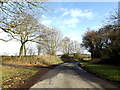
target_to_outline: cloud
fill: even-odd
[[[83,9],[85,10],[74,8],[70,9],[66,8],[58,8],[60,9],[56,9],[56,12],[58,13],[55,13],[59,15],[57,17],[55,16],[51,18],[53,23],[54,22],[55,22],[54,25],[55,26],[59,27],[60,29],[64,29],[65,30],[69,28],[69,29],[72,28],[73,28],[73,29],[77,27],[79,23],[80,24],[82,22],[84,22],[83,19],[87,20],[91,20],[96,14],[94,13],[89,9]],[[45,23],[49,23],[47,22],[45,21]],[[48,20],[50,20],[49,18]]]
[[[60,8],[60,11],[68,11],[68,9],[66,8]]]
[[[41,15],[41,18],[44,19],[47,17],[45,15]]]
[[[76,24],[75,24],[68,25],[68,28],[75,28],[76,26]]]
[[[63,24],[67,27],[70,28],[75,28],[80,21],[78,18],[72,18],[64,20]]]
[[[84,18],[88,17],[86,18],[92,18],[93,17],[93,13],[91,11],[85,10],[84,11],[80,9],[72,9],[70,10],[71,12],[71,16],[74,17],[86,17]]]
[[[50,20],[44,20],[40,23],[45,24],[49,24],[53,22]]]
[[[16,55],[14,54],[19,53],[20,43],[15,41],[11,41],[7,42],[0,41],[1,45],[0,43],[0,47],[3,47],[1,48],[0,48],[0,52],[1,50],[0,55],[6,54],[11,55]]]
[[[79,22],[79,19],[75,18],[71,18],[66,20],[65,19],[64,24],[75,24]]]
[[[69,14],[69,12],[65,11],[67,12],[65,12],[61,15],[62,17],[65,16]]]
[[[81,34],[84,32],[79,32],[73,31],[68,33],[67,33],[63,36],[66,36],[70,38],[71,40],[80,42],[81,44],[82,40]]]
[[[61,11],[63,11],[63,14],[61,15],[62,17],[65,16],[69,15],[70,16],[73,18],[83,17],[86,18],[91,19],[95,14],[91,11],[87,9],[83,10],[79,9],[69,9],[69,10],[64,8],[64,10],[62,7]]]
[[[77,17],[82,15],[82,13],[83,15],[82,10],[78,9],[80,10],[76,9],[71,9],[70,12],[71,17]]]
[[[85,10],[79,9],[72,9],[74,8],[70,9],[64,8],[60,8],[58,11],[61,13],[58,19],[58,17],[57,17],[54,22],[56,22],[56,26],[58,23],[58,26],[61,26],[59,27],[63,29],[68,28],[76,28],[79,23],[82,22],[83,19],[90,20],[96,15],[96,14],[91,11],[92,10],[86,9]]]

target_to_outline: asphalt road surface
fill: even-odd
[[[71,62],[73,63],[65,63],[58,66],[51,71],[49,72],[39,80],[36,84],[31,87],[31,89],[34,88],[102,88],[102,90],[104,90],[105,88],[109,89],[107,88],[117,88],[116,86],[110,83],[105,80],[103,80],[91,74],[90,74],[82,69],[82,68],[79,67],[76,62]]]

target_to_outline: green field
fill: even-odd
[[[80,63],[86,71],[93,73],[100,77],[105,78],[114,82],[120,83],[120,67],[111,65],[107,65],[103,64],[105,65],[101,64],[90,64],[86,62],[82,62]]]
[[[92,59],[90,58],[84,58],[83,60],[84,60],[88,61]]]

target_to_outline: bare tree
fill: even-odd
[[[37,24],[37,20],[33,17],[40,17],[38,16],[42,14],[40,13],[47,10],[46,5],[45,3],[41,2],[29,2],[26,0],[23,2],[11,2],[13,1],[4,2],[0,1],[0,29],[5,32],[10,36],[10,38],[6,40],[1,38],[0,39],[0,40],[5,41],[9,41],[13,39],[15,39],[21,42],[21,46],[19,56],[21,56],[23,49],[24,47],[25,54],[26,56],[26,50],[25,43],[29,41],[35,41],[35,39],[40,35],[37,35],[41,32],[38,33],[38,29],[41,29],[41,27]],[[31,15],[35,14],[34,15],[34,16]],[[29,36],[29,40],[28,38]]]
[[[30,41],[33,42],[37,42],[37,41],[36,39],[40,37],[42,37],[44,32],[43,31],[44,29],[42,28],[46,27],[38,23],[38,22],[34,17],[34,16],[29,15],[31,14],[24,14],[24,13],[20,15],[19,16],[14,18],[11,22],[11,23],[15,25],[16,23],[20,23],[22,24],[15,26],[17,27],[12,28],[5,26],[4,27],[9,29],[4,30],[9,34],[9,35],[12,41],[12,39],[14,39],[21,42],[20,53],[19,51],[19,56],[21,56],[23,49],[24,47],[25,53],[26,55],[26,51],[25,46],[26,42]],[[17,17],[17,21],[16,19]]]
[[[44,47],[40,44],[35,45],[37,46],[38,55],[41,55],[39,54],[44,53]]]
[[[66,54],[65,53],[67,54],[74,53],[81,53],[82,49],[81,44],[79,42],[70,40],[70,38],[66,37],[65,36],[62,40],[62,44],[61,42],[62,46],[62,53]]]
[[[56,53],[60,50],[61,40],[62,36],[60,30],[56,29],[58,28],[48,27],[46,30],[46,36],[48,36],[40,39],[40,44],[44,46],[46,53],[50,55],[56,55]]]
[[[81,53],[82,49],[81,44],[77,41],[72,41],[71,45],[72,47],[72,53]]]
[[[67,53],[68,54],[72,52],[72,40],[71,42],[70,38],[66,37],[62,39],[62,51],[63,53]]]
[[[47,10],[47,5],[45,3],[41,2],[29,2],[26,0],[23,2],[11,2],[13,1],[4,2],[0,1],[0,13],[1,11],[0,18],[0,28],[4,31],[6,32],[7,29],[7,31],[12,29],[11,28],[18,26],[16,25],[20,25],[23,23],[14,23],[16,24],[11,23],[11,21],[15,16],[18,17],[19,17],[20,14],[25,13],[29,14],[40,15],[42,12]],[[2,27],[4,26],[2,25],[9,27],[9,28]],[[1,39],[1,40],[5,41],[9,41],[7,40]],[[38,15],[37,17],[39,17]]]

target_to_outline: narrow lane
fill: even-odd
[[[83,70],[77,66],[75,62],[71,62],[73,63],[65,63],[58,66],[56,68],[49,72],[43,77],[34,85],[30,88],[117,88],[116,86],[106,81],[92,75]]]

